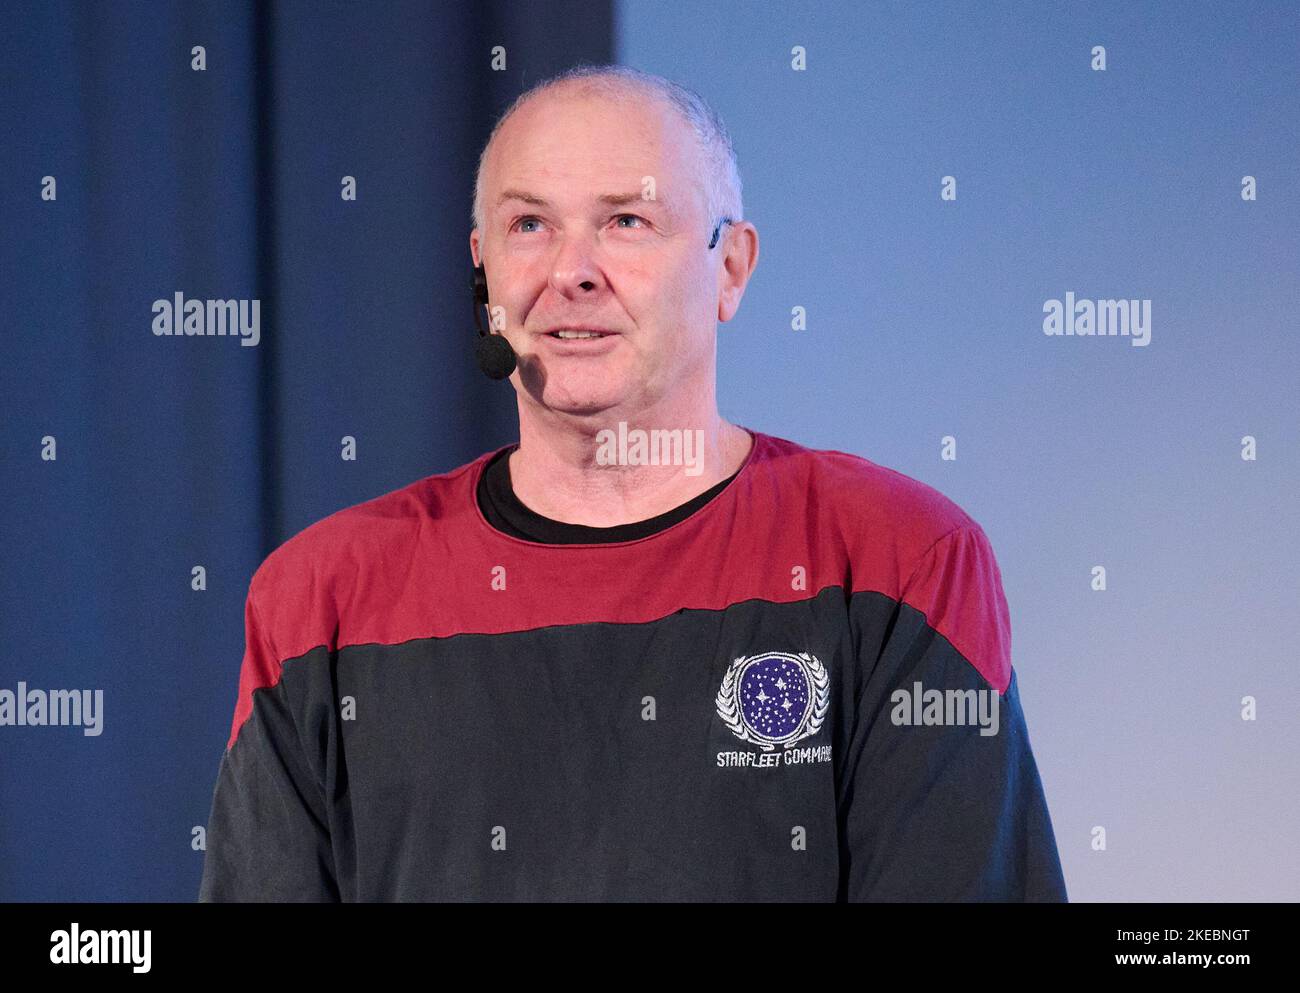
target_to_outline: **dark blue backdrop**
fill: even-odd
[[[585,0],[544,7],[501,3],[37,3],[6,6],[0,45],[0,191],[4,353],[0,537],[0,689],[103,689],[103,731],[91,737],[74,727],[0,727],[0,900],[194,900],[202,867],[193,832],[204,824],[232,715],[243,642],[242,605],[250,575],[270,550],[317,518],[444,469],[515,438],[514,393],[473,368],[468,246],[470,200],[478,153],[497,114],[526,86],[573,63],[610,61],[612,25],[608,6]],[[152,333],[152,303],[180,292],[188,298],[260,299],[260,344],[248,348],[232,337],[159,337]],[[357,200],[340,199],[342,177],[356,177]],[[341,459],[342,437],[356,438],[356,461]],[[191,589],[193,567],[206,570],[206,591]],[[57,199],[40,197],[45,176],[55,177]],[[192,48],[202,45],[207,68],[192,70]],[[497,45],[506,48],[506,70],[490,65]],[[41,458],[45,437],[55,438],[57,459]]]

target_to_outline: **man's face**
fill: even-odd
[[[504,308],[504,332],[521,360],[512,380],[547,409],[581,415],[617,409],[618,416],[632,416],[655,405],[664,411],[714,377],[713,351],[718,311],[718,251],[705,250],[715,219],[706,218],[697,140],[685,122],[655,99],[616,101],[558,90],[529,101],[503,125],[485,163],[483,194],[484,229],[471,234],[471,251],[486,267],[492,309]],[[563,341],[547,333],[572,324],[614,332],[598,340]]]

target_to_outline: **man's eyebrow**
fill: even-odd
[[[504,191],[497,200],[498,207],[510,200],[517,200],[538,206],[548,207],[550,203],[543,198],[526,192],[512,189]]]
[[[622,206],[630,204],[656,204],[665,211],[671,211],[671,205],[662,198],[647,199],[639,191],[620,194],[605,194],[599,197],[599,201],[610,206]]]
[[[671,207],[662,197],[651,200],[647,200],[638,192],[604,194],[596,198],[598,202],[611,206],[622,206],[635,203],[656,204],[665,211],[671,213]],[[511,189],[503,191],[497,201],[498,207],[510,200],[516,200],[544,208],[552,206],[545,198],[520,190]]]

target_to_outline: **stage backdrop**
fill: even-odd
[[[90,737],[73,728],[0,727],[0,900],[195,900],[203,853],[191,849],[194,828],[206,825],[215,778],[233,715],[243,641],[242,604],[252,572],[274,547],[319,518],[516,439],[513,389],[486,379],[476,368],[468,232],[477,156],[497,115],[527,86],[578,61],[612,61],[612,13],[600,1],[547,4],[547,17],[517,3],[37,3],[6,7],[0,41],[0,154],[4,332],[0,688],[102,688],[103,733]],[[183,298],[260,300],[260,339],[155,336],[152,304]],[[54,177],[57,199],[41,199],[45,176]],[[505,48],[506,70],[492,69],[494,47]],[[343,437],[355,438],[355,460],[343,460]],[[57,460],[41,458],[46,437],[54,439]],[[192,589],[194,567],[203,567],[205,590]],[[348,176],[355,178],[356,200],[341,197]]]
[[[1300,900],[1300,669],[1294,637],[1300,622],[1300,335],[1296,299],[1300,278],[1300,7],[1278,3],[964,2],[816,4],[620,5],[620,60],[679,79],[709,95],[736,135],[749,217],[761,232],[761,258],[736,320],[720,327],[719,402],[725,417],[812,445],[857,453],[931,484],[958,502],[986,529],[998,557],[1011,611],[1013,662],[1072,900]],[[1088,300],[1150,301],[1148,345],[1133,336],[1046,336],[1044,305]],[[806,308],[807,331],[791,331],[794,307]]]
[[[1300,246],[1297,13],[1278,4],[799,3],[272,4],[10,4],[0,35],[0,299],[6,348],[0,433],[0,687],[103,689],[103,730],[0,727],[0,900],[195,899],[202,861],[191,840],[204,823],[235,700],[247,580],[268,551],[315,520],[513,440],[513,392],[473,369],[467,236],[475,158],[497,113],[530,81],[580,61],[618,61],[678,79],[705,94],[731,126],[762,255],[739,314],[719,332],[719,406],[731,420],[813,446],[851,451],[935,485],[982,523],[998,555],[1013,618],[1013,658],[1073,900],[1299,899],[1300,671],[1290,633],[1300,618],[1300,530],[1295,521],[1300,343],[1294,313]],[[152,304],[176,296],[260,300],[260,340],[155,337]],[[1124,300],[1127,335],[1045,335],[1045,311]],[[505,46],[507,69],[493,70],[493,46]],[[355,438],[356,460],[340,458],[343,437]]]

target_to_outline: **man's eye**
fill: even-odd
[[[515,221],[510,230],[518,230],[524,233],[530,233],[522,227],[527,224],[541,223],[539,218],[532,215],[528,215]],[[639,226],[644,227],[647,222],[640,215],[626,214],[614,215],[614,221],[620,221],[624,219],[630,219],[638,222]]]

